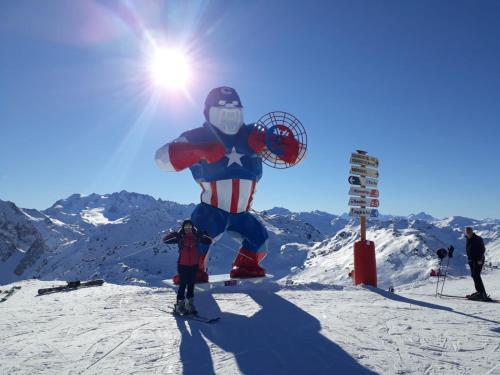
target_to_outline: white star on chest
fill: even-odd
[[[245,155],[243,154],[237,153],[235,148],[234,145],[230,153],[226,154],[226,156],[228,159],[228,167],[234,163],[238,164],[241,166],[242,166],[241,157]]]

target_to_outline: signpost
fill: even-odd
[[[349,195],[354,196],[368,196],[374,198],[378,198],[379,196],[379,191],[376,189],[370,189],[358,187],[352,186],[349,191]]]
[[[349,184],[354,185],[370,187],[376,188],[378,184],[378,180],[373,178],[368,178],[350,175],[348,179]]]
[[[367,154],[360,154],[358,151],[357,153],[353,153],[351,154],[351,158],[350,160],[351,164],[355,164],[364,166],[368,166],[376,168],[378,168],[379,163],[378,158],[366,155]]]
[[[364,217],[362,216],[378,217],[379,213],[377,209],[373,209],[356,207],[352,207],[351,206],[349,215],[352,217]]]
[[[372,207],[377,208],[375,207],[379,207],[379,200],[375,198],[371,199],[363,197],[350,197],[348,204],[350,206]]]
[[[350,198],[348,204],[350,207],[350,217],[360,217],[360,234],[361,240],[354,243],[354,284],[360,284],[377,285],[375,250],[374,242],[366,240],[366,217],[378,217],[378,210],[373,208],[379,207],[379,190],[374,188],[377,188],[379,174],[378,170],[379,162],[378,158],[368,155],[365,151],[357,150],[357,152],[351,154],[350,163],[351,163],[350,174],[348,181],[351,186],[349,192]]]
[[[374,169],[371,169],[363,167],[355,166],[351,166],[350,173],[353,174],[359,175],[363,177],[367,177],[378,178],[378,171]]]

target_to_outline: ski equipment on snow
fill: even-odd
[[[441,295],[443,292],[444,286],[447,276],[450,260],[453,256],[454,248],[453,246],[449,246],[447,250],[448,250],[447,253],[448,257],[445,269],[443,281],[441,287]]]
[[[449,263],[449,258],[452,257],[454,249],[452,245],[447,250],[443,248],[438,249],[436,253],[439,259],[439,267],[437,272],[436,275],[438,279],[436,285],[436,290],[435,294],[436,298],[440,293],[439,292],[440,277],[442,274],[443,259],[448,256],[448,259],[444,273],[444,278],[442,284],[441,293],[442,293],[444,285],[444,283],[446,279],[447,271]],[[451,255],[450,257],[450,253],[451,251]]]
[[[196,314],[185,314],[183,315],[173,314],[174,317],[183,318],[190,320],[197,321],[203,323],[211,324],[216,322],[220,320],[220,317],[216,317],[210,318]]]
[[[220,317],[213,317],[211,318],[207,317],[197,314],[177,314],[173,311],[174,312],[169,312],[163,309],[155,307],[155,309],[165,313],[170,314],[175,317],[178,318],[183,318],[204,323],[211,324],[216,322],[220,320]]]
[[[1,299],[0,298],[0,303],[3,302],[7,301],[7,299],[13,295],[17,290],[21,289],[21,286],[14,286],[8,290],[3,291],[0,295],[3,295]]]
[[[43,288],[38,290],[38,295],[42,295],[47,294],[58,292],[67,291],[83,288],[103,285],[104,281],[105,280],[100,279],[82,282],[78,280],[74,281],[67,282],[67,285],[59,286],[48,288]]]
[[[470,295],[464,296],[454,295],[444,294],[438,293],[438,296],[441,297],[459,299],[482,302],[489,302],[498,303],[498,301],[497,300],[493,300],[490,296],[487,296],[486,299],[481,299],[481,298],[480,294],[476,292]]]

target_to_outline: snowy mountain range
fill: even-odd
[[[60,280],[103,278],[112,283],[159,286],[176,272],[177,247],[163,245],[160,240],[165,230],[178,228],[179,222],[189,216],[195,205],[184,205],[151,197],[146,195],[123,191],[104,195],[93,194],[86,196],[75,194],[60,200],[46,210],[23,209],[10,202],[0,201],[0,285],[25,279]],[[350,284],[349,272],[353,265],[352,252],[353,244],[358,238],[359,226],[356,220],[320,211],[304,212],[292,212],[284,208],[275,207],[255,214],[265,225],[269,233],[269,254],[262,265],[278,279],[287,284],[320,283]],[[500,221],[495,219],[479,220],[456,216],[439,220],[423,212],[403,217],[386,215],[379,219],[369,221],[367,237],[376,243],[379,286],[400,285],[427,280],[430,270],[437,267],[436,249],[452,245],[457,249],[449,270],[454,277],[468,274],[464,250],[463,226],[472,225],[485,241],[487,249],[487,264],[500,264]],[[228,273],[239,245],[226,235],[212,247],[209,258],[209,274]]]

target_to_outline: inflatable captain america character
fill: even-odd
[[[299,142],[294,138],[292,132],[287,138],[280,137],[280,143],[272,142],[273,134],[266,131],[264,127],[253,124],[244,124],[242,103],[236,91],[228,86],[212,89],[206,98],[204,111],[205,123],[200,127],[186,131],[180,137],[158,149],[155,156],[156,163],[164,171],[179,171],[189,168],[193,177],[201,188],[201,203],[197,205],[190,218],[199,231],[208,233],[211,238],[217,239],[226,231],[241,244],[230,273],[230,277],[245,278],[265,276],[265,271],[259,264],[266,255],[268,234],[263,225],[249,212],[256,189],[256,185],[262,176],[262,155],[271,147],[279,160],[291,166],[298,161],[301,150]],[[206,261],[210,244],[199,244],[200,257],[197,282],[207,282]],[[176,275],[173,282],[178,282]]]

